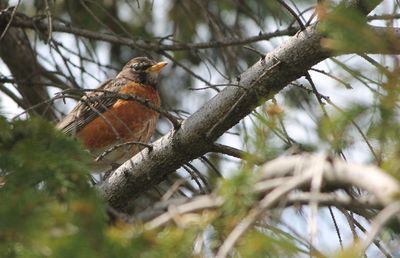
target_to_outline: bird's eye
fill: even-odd
[[[135,70],[140,70],[140,63],[135,63],[131,65],[131,68]]]
[[[131,67],[133,69],[136,71],[143,71],[150,67],[151,65],[144,63],[134,63],[136,64],[132,64]]]

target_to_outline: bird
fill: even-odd
[[[91,91],[83,96],[69,114],[57,123],[56,127],[66,134],[74,136],[80,140],[84,148],[88,150],[96,161],[94,167],[98,170],[105,171],[128,160],[142,149],[144,144],[148,143],[155,130],[159,115],[159,113],[145,104],[149,102],[155,107],[159,109],[161,103],[159,94],[157,88],[158,77],[160,72],[167,64],[167,62],[158,62],[146,57],[137,57],[130,60],[122,69],[115,78],[104,82],[95,90]],[[110,96],[109,92],[120,94],[125,94],[138,97],[146,100],[146,103],[124,98],[123,100],[117,96]],[[140,145],[136,143],[144,143]]]

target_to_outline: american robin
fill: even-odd
[[[140,97],[149,101],[157,107],[160,107],[160,99],[156,85],[159,72],[168,64],[164,62],[155,63],[157,62],[145,57],[137,57],[129,61],[115,79],[109,80],[101,84],[98,89],[82,97],[78,103],[70,113],[57,124],[57,128],[68,134],[76,136],[82,141],[84,147],[90,151],[90,153],[97,157],[106,151],[113,150],[101,159],[96,167],[99,169],[103,169],[115,163],[123,163],[141,150],[142,146],[135,144],[123,144],[128,142],[131,143],[135,142],[148,143],[155,129],[159,114],[155,111],[144,104],[133,100],[125,100],[114,97],[107,96],[107,91],[123,94],[127,94]],[[116,148],[121,145],[122,147]]]

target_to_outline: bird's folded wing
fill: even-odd
[[[117,101],[117,97],[105,96],[105,91],[115,91],[123,83],[118,80],[111,80],[111,79],[104,82],[97,88],[100,91],[94,91],[87,94],[81,98],[81,99],[70,113],[61,120],[55,127],[59,129],[63,132],[67,134],[74,135],[78,132],[89,123],[96,118],[100,116],[106,111]]]

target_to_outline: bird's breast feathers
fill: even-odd
[[[119,99],[106,111],[104,112],[84,127],[78,134],[83,141],[84,146],[88,149],[91,150],[108,146],[113,143],[119,142],[118,139],[122,141],[130,140],[148,142],[148,141],[155,129],[156,122],[158,118],[159,114],[155,111],[136,101],[132,100],[123,100]],[[127,94],[141,97],[147,99],[157,106],[160,106],[160,99],[155,87],[144,85],[137,85],[134,81],[122,87],[119,92],[122,94]],[[149,131],[143,134],[143,130]],[[139,139],[139,135],[144,139]]]

